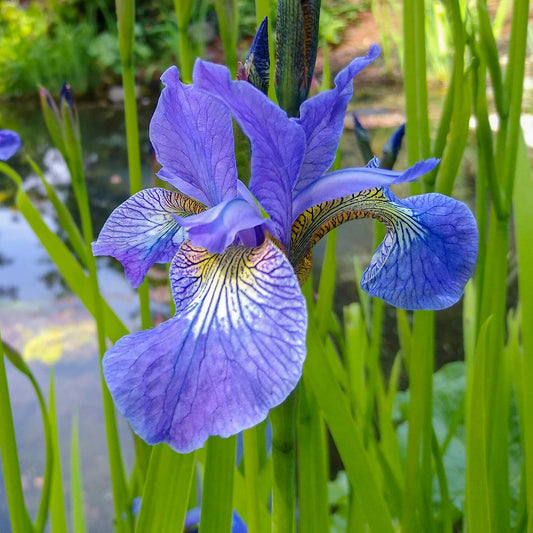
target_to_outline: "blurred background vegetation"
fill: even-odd
[[[34,96],[38,85],[46,86],[53,94],[58,91],[63,80],[67,79],[77,95],[97,96],[107,87],[120,83],[120,62],[113,0],[69,0],[29,1],[2,0],[0,7],[0,98]],[[169,65],[177,62],[178,29],[173,0],[162,0],[156,3],[143,0],[136,2],[136,21],[135,34],[135,58],[139,83],[147,85],[158,79],[160,73]],[[324,0],[321,25],[323,39],[337,45],[346,26],[353,23],[361,11],[370,10],[370,2],[347,2],[339,0]],[[220,50],[216,15],[212,1],[201,0],[194,3],[189,35],[194,50],[199,56],[206,45]],[[247,44],[254,34],[256,26],[254,0],[240,0],[238,4],[240,40]]]

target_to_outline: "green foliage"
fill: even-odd
[[[152,449],[135,438],[136,458],[128,484],[123,465],[113,406],[104,385],[103,394],[115,510],[115,526],[118,531],[173,531],[182,523],[187,510],[197,505],[195,486],[204,483],[205,511],[203,528],[214,531],[228,524],[233,506],[246,521],[250,531],[268,531],[272,520],[280,532],[297,515],[301,531],[431,531],[525,531],[533,525],[533,328],[533,277],[531,215],[533,196],[530,161],[519,126],[526,45],[528,2],[514,1],[508,68],[502,72],[496,38],[510,2],[502,1],[493,22],[481,0],[475,13],[457,0],[432,5],[420,0],[405,3],[403,45],[410,161],[431,155],[444,158],[440,168],[417,188],[452,192],[468,134],[468,119],[472,106],[477,119],[477,208],[480,221],[480,259],[476,277],[467,289],[463,309],[465,361],[449,363],[434,372],[433,314],[397,312],[398,350],[389,373],[380,363],[386,306],[365,294],[345,308],[342,325],[333,312],[336,285],[335,232],[329,235],[316,296],[309,282],[304,288],[309,310],[308,353],[297,406],[296,395],[273,416],[286,416],[289,424],[275,422],[274,462],[266,452],[263,424],[245,433],[244,467],[234,468],[235,440],[211,439],[206,449],[179,456],[163,444]],[[179,47],[172,3],[163,3],[159,12],[144,4],[137,5],[144,24],[125,21],[123,31],[134,35],[134,47],[119,47],[114,27],[109,23],[110,7],[103,1],[94,6],[107,22],[80,23],[81,36],[69,38],[80,1],[32,3],[25,10],[12,2],[0,3],[0,66],[7,74],[0,82],[4,91],[22,91],[42,75],[55,76],[58,84],[61,68],[77,68],[80,84],[89,71],[75,62],[86,54],[99,70],[124,71],[132,192],[141,187],[132,59],[142,64],[160,53],[171,57]],[[15,531],[42,531],[50,514],[53,530],[67,530],[63,490],[60,475],[61,467],[52,383],[48,407],[26,362],[6,345],[0,353],[0,442],[10,517]],[[96,269],[88,245],[92,238],[79,140],[73,115],[56,117],[44,101],[51,135],[68,162],[84,226],[80,230],[50,184],[44,188],[75,254],[52,232],[24,189],[22,177],[4,162],[0,169],[16,183],[16,205],[67,282],[98,323],[100,356],[105,348],[105,338],[116,342],[127,330],[99,293]],[[33,524],[26,510],[3,355],[34,385],[45,429],[47,461],[40,508]],[[441,41],[453,46],[452,74],[435,141],[432,145],[427,114],[426,57],[439,56]],[[72,428],[71,476],[74,531],[85,531],[79,440],[76,425]],[[506,294],[511,210],[518,249],[519,300],[509,313]],[[350,20],[341,2],[324,2],[322,27],[331,32],[330,41]],[[493,106],[502,124],[496,137],[491,132],[487,115]],[[140,292],[144,328],[152,325],[146,292]],[[136,524],[131,511],[133,499],[142,495],[142,505]],[[47,51],[47,72],[39,74],[37,56]],[[338,455],[333,481],[327,482],[327,464]],[[193,53],[182,32],[180,55]],[[487,73],[494,92],[494,105],[487,100]],[[328,25],[328,16],[345,17],[337,26]],[[298,492],[294,487],[295,455],[298,461]],[[465,69],[465,45],[472,61]],[[189,23],[201,17],[194,7]],[[274,519],[268,511],[273,491]],[[45,180],[30,158],[30,167]],[[286,508],[279,511],[281,498],[285,498]]]
[[[61,22],[45,3],[31,2],[26,9],[14,2],[9,1],[0,3],[0,70],[2,74],[0,81],[0,94],[8,94],[12,96],[21,96],[34,93],[39,85],[45,85],[56,91],[66,77],[77,92],[85,92],[95,88],[99,80],[99,71],[88,50],[95,35],[95,27],[89,20],[74,24]]]

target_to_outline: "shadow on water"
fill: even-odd
[[[65,285],[55,267],[23,218],[13,207],[14,187],[6,177],[0,176],[0,266],[0,327],[3,338],[24,354],[43,389],[47,392],[50,366],[54,366],[57,411],[65,486],[68,491],[69,439],[72,416],[77,413],[80,421],[80,438],[89,531],[109,531],[112,514],[112,500],[108,472],[94,325],[90,316]],[[84,149],[84,159],[95,234],[99,231],[112,209],[128,197],[127,155],[122,109],[83,105],[79,109]],[[24,487],[33,516],[37,508],[44,464],[42,425],[34,395],[25,378],[10,367],[8,371]],[[67,171],[59,153],[52,147],[38,108],[18,107],[0,108],[0,126],[20,132],[26,150],[38,163],[72,212],[77,214]],[[372,222],[354,221],[338,229],[338,277],[336,293],[336,311],[342,316],[342,306],[357,300],[353,258],[358,255],[361,264],[367,264],[372,254]],[[108,258],[100,258],[98,263],[102,293],[130,328],[139,326],[136,295],[125,280],[121,265]],[[437,315],[437,365],[462,357],[461,334],[461,304]],[[362,101],[361,121],[372,128],[373,146],[377,154],[401,119],[402,100],[400,94],[389,109],[368,109],[374,103]],[[17,155],[11,162],[25,179],[25,187],[45,217],[48,225],[64,239],[41,190],[38,179]],[[148,137],[148,124],[154,107],[150,105],[139,107],[144,186],[153,186]],[[394,309],[387,308],[384,332],[385,366],[397,351]],[[456,194],[462,199],[472,198],[473,155],[470,148],[462,168]],[[346,131],[341,144],[343,167],[364,165],[355,143],[352,131]],[[0,494],[0,532],[9,531],[6,495]],[[132,451],[127,424],[122,420],[120,426],[127,460],[131,463]],[[317,278],[324,251],[324,240],[315,249],[315,273]],[[169,310],[163,298],[152,305],[153,312],[164,316]],[[400,160],[397,168],[405,168],[406,160]],[[157,293],[153,287],[153,300]]]

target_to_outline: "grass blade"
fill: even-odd
[[[153,447],[137,525],[135,533],[173,533],[181,530],[187,509],[195,459],[195,453],[179,454],[175,452],[166,444],[159,444]]]
[[[533,391],[531,387],[533,380],[533,331],[530,326],[533,322],[533,301],[531,297],[533,293],[533,257],[531,253],[533,246],[533,233],[531,229],[531,215],[533,208],[533,185],[531,168],[527,148],[521,135],[518,150],[518,158],[516,172],[516,185],[514,197],[515,228],[518,251],[518,275],[521,300],[520,310],[522,327],[521,334],[523,349],[523,363],[521,375],[522,383],[522,404],[524,441],[526,476],[527,510],[530,531],[533,527]]]
[[[53,450],[54,473],[52,481],[51,506],[51,528],[54,533],[66,533],[68,530],[65,503],[59,444],[55,403],[55,396],[54,375],[52,370],[50,377],[49,404],[51,435]]]
[[[83,503],[84,502],[83,485],[81,466],[79,443],[78,420],[75,416],[72,422],[71,439],[71,498],[72,520],[73,533],[86,533],[86,522]]]
[[[3,473],[10,519],[13,531],[24,533],[34,531],[26,509],[20,475],[20,469],[17,452],[17,448],[6,372],[2,344],[0,339],[0,454],[2,461]]]
[[[387,533],[393,531],[392,522],[388,508],[381,494],[378,482],[375,476],[375,465],[372,465],[369,457],[364,447],[361,433],[353,420],[346,400],[329,364],[323,356],[323,344],[318,335],[317,328],[311,323],[308,329],[308,354],[304,370],[304,376],[306,376],[317,399],[318,404],[323,413],[357,497],[366,515],[366,519],[371,531]],[[308,308],[312,308],[309,301]]]
[[[210,437],[207,443],[206,458],[201,509],[201,517],[199,533],[226,533],[231,530],[233,502],[233,491],[235,464],[236,442],[236,436],[225,439],[218,437]]]
[[[466,445],[467,455],[466,478],[466,522],[469,531],[492,532],[492,527],[490,516],[490,492],[487,468],[487,453],[486,444],[487,422],[485,380],[487,345],[492,318],[488,318],[480,329],[475,355],[473,361],[467,361],[467,401],[466,424]]]

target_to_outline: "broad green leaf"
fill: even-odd
[[[185,518],[194,466],[195,454],[178,454],[165,444],[157,444],[152,451],[148,472],[140,507],[140,511],[137,523],[136,533],[173,533],[180,531]]]
[[[233,503],[233,491],[235,466],[236,436],[225,439],[218,437],[209,437],[206,448],[206,457],[199,533],[225,533],[231,530]]]

